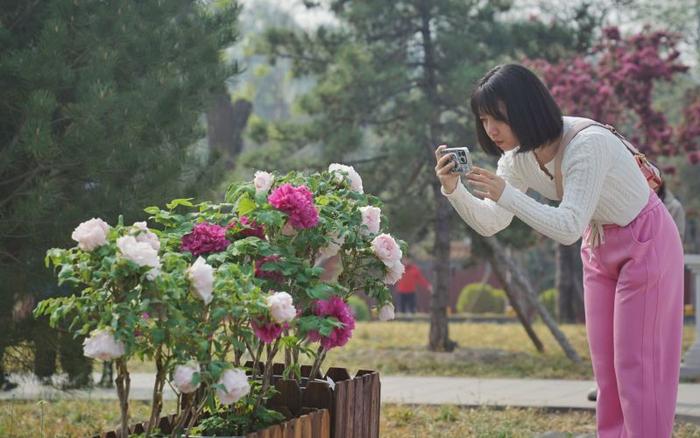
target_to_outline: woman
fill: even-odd
[[[460,175],[450,172],[454,164],[449,155],[441,155],[444,144],[436,150],[436,173],[442,185],[442,191],[465,222],[482,235],[489,236],[505,228],[515,215],[539,232],[565,245],[571,245],[583,236],[581,252],[584,268],[584,285],[586,325],[593,368],[599,391],[597,403],[598,437],[670,437],[672,432],[680,364],[683,300],[683,255],[678,232],[671,217],[645,179],[630,152],[614,134],[601,126],[592,126],[578,133],[563,150],[561,169],[563,177],[563,197],[558,199],[555,181],[555,159],[563,135],[580,118],[564,117],[548,90],[532,72],[523,66],[510,64],[493,68],[479,82],[472,95],[471,102],[479,143],[486,153],[500,157],[496,174],[476,166],[466,177],[476,196],[472,195],[460,181]],[[549,199],[562,201],[556,207],[540,203],[524,194],[530,188]]]

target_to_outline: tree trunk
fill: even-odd
[[[537,310],[532,305],[526,295],[525,291],[518,288],[513,288],[512,295],[513,293],[513,299],[517,300],[522,311],[523,317],[527,320],[528,324],[532,324],[535,320],[537,315]],[[522,260],[516,259],[513,255],[510,247],[504,247],[505,255],[507,258],[517,264],[522,264]],[[506,271],[506,275],[507,283],[512,284],[512,279],[513,275],[510,271]]]
[[[489,247],[490,251],[493,255],[494,265],[494,270],[499,266],[505,266],[512,274],[512,284],[507,287],[517,288],[522,291],[524,295],[531,305],[535,307],[540,316],[569,359],[576,363],[580,363],[581,359],[564,334],[559,329],[555,321],[539,301],[526,275],[518,264],[512,259],[507,257],[503,245],[494,237],[483,238],[484,243]]]
[[[504,285],[504,289],[511,305],[516,313],[518,318],[535,347],[540,352],[544,352],[544,346],[531,325],[530,321],[521,305],[520,295],[517,290],[512,281],[512,276],[506,265],[500,261],[493,251],[488,254],[490,264],[499,280]]]
[[[436,207],[435,230],[435,238],[433,250],[434,258],[434,274],[435,282],[431,298],[431,309],[429,347],[430,351],[453,351],[457,344],[449,338],[447,310],[449,304],[450,268],[449,260],[450,256],[449,222],[452,209],[448,202],[440,192],[440,184],[438,183],[433,186]]]
[[[556,248],[556,288],[558,291],[558,316],[559,322],[569,323],[584,322],[583,298],[582,293],[582,264],[580,260],[580,241],[576,244],[569,246],[558,244]]]
[[[244,99],[238,99],[232,104],[228,93],[224,90],[214,98],[214,102],[207,112],[207,134],[209,146],[211,151],[217,153],[220,159],[224,161],[226,169],[232,170],[235,165],[235,159],[239,155],[243,148],[243,139],[242,135],[252,110],[252,103]]]
[[[433,247],[435,284],[431,298],[431,318],[429,340],[429,350],[434,351],[453,351],[456,346],[455,342],[449,339],[447,308],[449,304],[450,254],[450,240],[449,231],[451,207],[440,191],[441,184],[437,180],[432,184],[435,202],[435,239]],[[428,3],[424,1],[419,6],[421,17],[421,31],[424,60],[423,90],[429,103],[433,109],[429,122],[428,131],[428,138],[429,144],[426,145],[426,159],[434,161],[434,149],[441,141],[440,106],[438,95],[435,67],[435,56],[430,25],[431,15]]]

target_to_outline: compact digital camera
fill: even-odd
[[[442,155],[447,154],[453,154],[452,161],[456,162],[456,165],[452,168],[451,173],[456,173],[465,174],[471,171],[473,166],[471,156],[468,148],[464,147],[458,147],[454,148],[447,148],[442,151]]]

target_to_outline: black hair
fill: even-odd
[[[657,196],[660,198],[662,202],[665,201],[666,195],[666,190],[665,181],[662,181],[660,185],[657,190]]]
[[[531,71],[525,67],[517,64],[504,64],[491,69],[478,83],[471,96],[471,108],[476,120],[476,130],[479,143],[487,154],[499,156],[504,153],[488,136],[479,118],[485,114],[507,123],[520,143],[519,152],[526,152],[557,140],[563,133],[563,123],[561,110],[542,81]]]

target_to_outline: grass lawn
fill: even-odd
[[[538,324],[535,329],[545,344],[545,354],[537,353],[520,324],[450,323],[450,337],[459,343],[459,348],[454,353],[433,353],[426,350],[429,327],[427,322],[367,322],[359,323],[348,346],[330,351],[326,364],[345,367],[353,372],[361,368],[380,370],[383,374],[456,375],[487,377],[552,378],[591,379],[591,373],[584,327],[580,325],[565,325],[560,327],[585,361],[577,366],[568,361],[544,325]],[[577,434],[594,432],[594,419],[592,413],[578,412],[555,413],[534,409],[466,409],[449,406],[434,407],[385,405],[382,409],[381,437],[393,438],[437,436],[442,437],[529,437],[549,431]],[[0,437],[63,437],[88,436],[95,431],[112,429],[118,424],[118,402],[86,401],[18,402],[0,402]],[[700,437],[700,426],[684,423],[678,423],[673,437]],[[146,402],[133,402],[132,418],[142,419],[147,417],[150,407]],[[684,352],[693,341],[693,327],[686,325],[683,342]],[[154,367],[149,363],[132,361],[130,368],[134,371],[150,371]],[[165,413],[174,410],[174,403],[166,403]]]
[[[594,433],[594,416],[587,412],[549,412],[537,409],[507,409],[499,410],[483,408],[468,409],[451,406],[436,407],[384,405],[382,411],[380,436],[384,438],[417,438],[430,437],[453,438],[478,437],[530,437],[546,432],[555,431],[575,434]],[[0,436],[11,438],[53,438],[86,437],[95,432],[117,427],[119,415],[117,402],[75,401],[55,401],[51,402],[0,402]],[[673,436],[677,438],[700,437],[700,426],[686,423],[677,422]],[[132,403],[133,418],[147,418],[149,406],[145,403]],[[166,410],[174,409],[173,403],[166,403]]]
[[[545,353],[537,352],[523,328],[517,323],[500,324],[494,323],[450,323],[450,337],[460,345],[453,353],[434,353],[426,349],[430,324],[426,322],[359,322],[349,343],[344,347],[331,350],[327,356],[324,367],[333,366],[345,367],[353,372],[359,369],[373,369],[385,374],[490,377],[585,379],[593,379],[584,325],[564,325],[560,327],[584,361],[581,365],[574,364],[567,358],[544,324],[535,324],[534,328],[545,345]],[[129,369],[133,371],[153,371],[152,364],[132,360]],[[684,352],[691,344],[694,337],[693,326],[685,326],[683,345]]]

